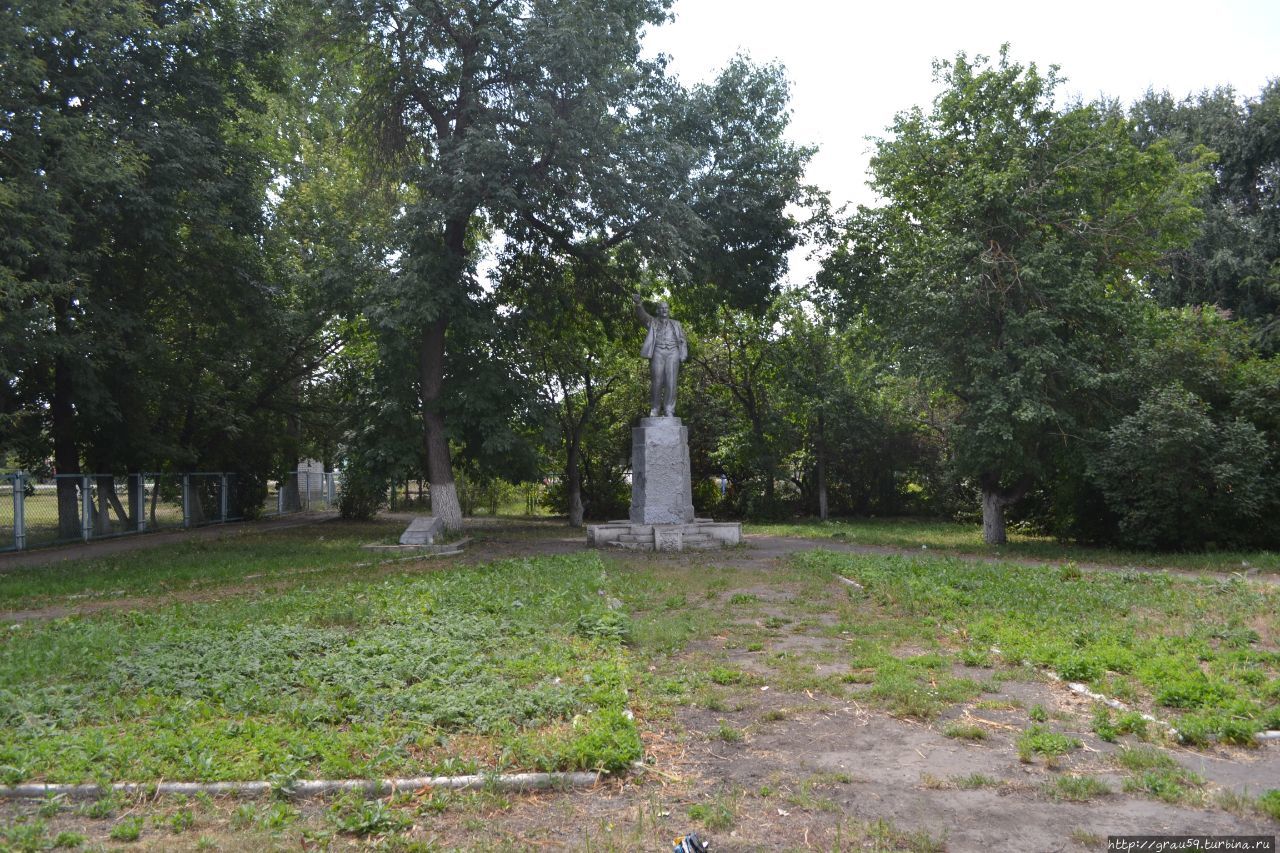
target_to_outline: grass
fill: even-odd
[[[943,734],[950,738],[965,740],[978,741],[986,740],[988,736],[987,731],[979,725],[971,723],[957,722],[952,722],[943,729]]]
[[[404,527],[401,522],[358,523],[333,521],[324,524],[278,530],[253,531],[214,540],[195,537],[162,547],[92,558],[0,571],[0,609],[26,609],[32,607],[134,596],[193,592],[246,582],[258,587],[277,579],[300,575],[345,575],[360,563],[371,565],[381,557],[360,548],[364,543],[394,541]]]
[[[869,695],[897,714],[927,719],[947,704],[972,698],[996,685],[955,677],[951,671],[968,649],[991,650],[1003,668],[992,676],[993,683],[1024,663],[1054,671],[1064,678],[1091,683],[1098,691],[1114,695],[1120,687],[1128,700],[1152,706],[1178,729],[1184,742],[1201,745],[1214,739],[1247,744],[1255,731],[1280,727],[1280,652],[1273,651],[1280,636],[1280,590],[1234,578],[1189,579],[1157,574],[1093,573],[1067,580],[1050,567],[813,551],[792,558],[799,568],[833,580],[837,575],[858,580],[864,591],[852,595],[843,609],[840,628],[851,631],[849,667],[872,685]],[[1144,731],[1140,718],[1128,716],[1110,723],[1115,733]],[[903,656],[895,650],[907,644],[935,649],[927,654]],[[1043,709],[1032,709],[1028,715],[1048,719]]]
[[[1116,765],[1130,773],[1123,785],[1125,792],[1139,793],[1171,803],[1198,802],[1205,781],[1194,773],[1184,768],[1168,755],[1152,747],[1142,746],[1122,749],[1113,755]]]
[[[6,633],[0,655],[0,780],[10,783],[39,780],[63,782],[257,779],[281,773],[336,778],[430,774],[454,767],[473,770],[476,758],[497,769],[622,768],[641,755],[638,733],[625,708],[632,658],[617,633],[592,629],[614,622],[604,601],[627,592],[627,580],[609,573],[596,553],[582,555],[507,561],[453,572],[305,586],[263,597],[239,597],[209,604],[181,604],[97,617],[24,624]],[[235,554],[240,543],[219,543]]]
[[[1207,738],[1224,738],[1268,724],[1277,705],[1280,621],[1276,591],[1229,578],[1189,579],[1137,573],[1066,573],[1050,567],[970,564],[955,559],[812,553],[771,564],[768,572],[599,552],[466,564],[372,566],[359,544],[399,535],[399,522],[272,531],[0,576],[0,600],[36,605],[147,596],[135,610],[26,623],[0,631],[0,780],[90,781],[272,778],[282,791],[293,778],[420,775],[627,765],[642,753],[640,729],[680,728],[680,705],[748,715],[712,721],[701,733],[716,743],[740,743],[748,732],[772,737],[822,704],[853,701],[905,717],[930,720],[957,704],[1012,712],[1032,727],[1019,740],[1031,760],[1057,761],[1075,745],[1054,711],[1003,695],[1004,682],[1041,679],[1037,666],[1069,673]],[[143,807],[142,844],[217,845],[230,832],[271,845],[374,845],[397,850],[406,815],[419,824],[445,812],[462,831],[480,832],[507,808],[496,795],[435,792],[408,802],[338,799],[319,811],[271,801],[219,805],[221,817],[196,801]],[[1196,778],[1144,752],[1121,750],[1126,790],[1191,804],[1204,795]],[[650,819],[667,831],[661,808],[710,832],[750,832],[746,794],[721,790],[695,804],[653,804]],[[110,796],[94,804],[50,805],[14,831],[48,847],[57,810],[101,822],[96,842],[140,807]],[[849,825],[840,831],[874,849],[941,849],[942,841],[877,823]],[[768,787],[781,808],[831,809],[833,778]],[[1106,794],[1090,777],[1063,776],[1044,795],[1078,802]],[[1142,717],[1098,710],[1094,731],[1142,737]],[[1001,787],[1009,783],[975,773],[924,784],[944,788]],[[809,701],[769,710],[758,706],[762,685],[779,694],[810,692]],[[962,719],[942,728],[949,736],[974,739],[981,730]],[[1276,793],[1238,806],[1261,812],[1280,807]],[[595,839],[622,838],[611,829],[584,826]],[[835,582],[836,574],[858,580],[861,591]],[[786,594],[757,594],[763,582]]]
[[[725,832],[732,829],[737,820],[737,812],[742,795],[732,792],[721,792],[709,802],[695,804],[689,807],[688,814],[690,819],[702,824],[706,829],[716,832]]]
[[[1237,572],[1249,569],[1280,573],[1280,551],[1173,553],[1134,551],[1089,547],[1066,544],[1045,536],[1009,531],[1007,545],[991,546],[983,542],[980,525],[929,519],[899,518],[850,518],[822,522],[815,519],[786,523],[751,523],[744,525],[744,532],[793,537],[832,539],[858,545],[998,556],[1112,565]]]
[[[1041,756],[1052,767],[1060,757],[1082,745],[1080,740],[1048,729],[1041,724],[1034,724],[1017,738],[1016,747],[1020,761],[1030,763],[1036,755]]]
[[[1000,780],[984,774],[976,772],[965,776],[953,777],[951,782],[956,788],[964,790],[972,790],[990,787],[997,787],[1001,785]]]
[[[1065,775],[1058,777],[1045,788],[1047,794],[1053,799],[1074,802],[1086,802],[1111,793],[1111,789],[1103,782],[1091,776]]]

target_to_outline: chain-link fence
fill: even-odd
[[[261,515],[268,516],[318,509],[328,509],[336,507],[341,490],[341,478],[334,472],[311,472],[303,471],[289,474],[279,481],[269,481]]]
[[[197,472],[182,474],[64,474],[42,481],[21,472],[0,477],[0,551],[25,549],[160,530],[185,528],[241,520],[245,514],[238,475],[225,472]],[[341,483],[333,472],[299,472],[268,483],[266,503],[257,515],[276,515],[335,506]]]

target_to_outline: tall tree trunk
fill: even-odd
[[[69,365],[59,356],[54,363],[54,386],[50,406],[55,468],[58,475],[72,475],[80,473],[79,455],[75,437],[73,393],[74,389]],[[58,512],[59,539],[73,539],[81,536],[79,480],[73,477],[59,477],[56,481]],[[66,334],[61,319],[68,309],[59,305],[55,324],[58,334]]]
[[[463,517],[451,466],[444,419],[439,409],[443,387],[446,322],[440,319],[428,325],[423,335],[419,352],[420,383],[422,399],[422,410],[428,478],[431,496],[433,515],[441,518],[447,530],[458,531],[462,529]]]
[[[1004,514],[1005,503],[997,490],[990,490],[984,487],[982,493],[983,538],[985,543],[991,545],[1004,545],[1007,541]]]
[[[576,433],[570,437],[566,450],[566,460],[565,479],[568,496],[568,507],[569,525],[573,527],[582,527],[584,522],[584,508],[582,500],[582,480],[579,462],[580,454],[580,434]]]
[[[1005,507],[1021,499],[1029,490],[1033,481],[1028,475],[1021,478],[1011,488],[1000,488],[1001,477],[998,473],[988,472],[979,477],[982,494],[984,543],[991,545],[1004,545],[1007,541],[1004,514]]]
[[[282,508],[285,513],[302,509],[304,496],[301,491],[301,476],[298,471],[300,460],[300,451],[302,428],[296,405],[293,405],[287,414],[285,427],[289,437],[283,451],[285,468],[284,478],[279,487],[283,493]],[[297,395],[300,391],[300,385],[295,382],[291,388]],[[294,403],[299,399],[295,396]]]
[[[816,454],[817,460],[816,469],[819,519],[823,521],[828,520],[828,495],[826,473],[826,457],[824,419],[823,413],[819,411],[817,417]]]
[[[94,527],[95,535],[109,535],[112,531],[110,513],[113,508],[123,530],[132,530],[131,519],[115,491],[115,478],[111,476],[97,476],[95,480],[97,499]]]

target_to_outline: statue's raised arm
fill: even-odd
[[[674,417],[678,376],[680,363],[687,359],[687,342],[680,323],[669,317],[669,307],[665,302],[658,305],[655,317],[648,314],[643,307],[643,298],[638,294],[633,294],[633,303],[638,320],[649,329],[640,354],[650,360],[651,374],[651,404],[650,417],[658,417],[660,412],[667,417]]]
[[[643,297],[639,294],[633,294],[632,297],[636,316],[640,323],[646,327],[650,325],[652,321],[652,316],[648,314],[643,305]]]

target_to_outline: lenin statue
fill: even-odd
[[[641,356],[650,359],[651,381],[651,402],[650,417],[658,417],[660,413],[667,417],[674,417],[675,413],[677,381],[680,365],[688,356],[686,337],[680,323],[669,317],[669,306],[665,303],[659,303],[656,317],[649,315],[644,308],[640,294],[632,294],[637,318],[649,330],[641,350]]]

